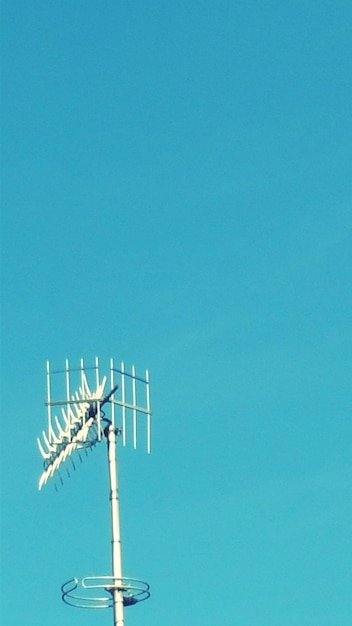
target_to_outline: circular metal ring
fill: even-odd
[[[116,589],[122,593],[124,606],[130,606],[144,600],[150,598],[150,587],[148,583],[140,580],[126,577],[120,578],[115,578],[111,576],[88,576],[80,580],[76,578],[72,578],[64,583],[61,587],[62,599],[67,605],[79,608],[90,608],[94,609],[111,608],[113,605],[113,593]],[[103,591],[107,593],[103,595],[100,595]]]

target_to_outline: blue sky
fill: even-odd
[[[67,356],[71,361],[115,358],[150,370],[154,419],[152,455],[125,449],[120,451],[121,509],[125,574],[146,580],[152,585],[152,599],[126,611],[126,625],[350,626],[352,617],[351,474],[352,470],[351,197],[351,3],[346,1],[225,1],[45,1],[2,0],[2,438],[1,445],[2,503],[1,614],[7,626],[51,624],[100,625],[112,623],[110,612],[78,611],[61,604],[59,586],[72,575],[109,574],[109,520],[105,450],[102,444],[57,493],[50,485],[39,494],[35,488],[42,468],[35,440],[45,426],[45,360],[60,367]]]

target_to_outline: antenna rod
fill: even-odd
[[[117,390],[118,389],[118,385],[115,385],[109,393],[109,394],[104,397],[101,402],[101,406],[103,406],[107,403]]]
[[[120,534],[119,507],[118,478],[117,474],[116,451],[116,438],[117,430],[111,423],[106,429],[109,468],[110,490],[111,513],[112,531],[112,573],[115,587],[111,591],[113,599],[113,612],[114,626],[124,626],[124,612],[123,595],[122,590],[117,586],[121,583],[122,573],[121,541]]]

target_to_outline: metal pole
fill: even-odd
[[[124,626],[124,613],[123,596],[122,591],[118,588],[122,582],[122,568],[121,545],[120,533],[119,510],[118,477],[117,473],[116,452],[116,430],[113,425],[109,425],[107,429],[107,440],[110,484],[111,518],[112,526],[112,572],[114,583],[117,587],[112,590],[113,602],[113,608],[114,626]]]

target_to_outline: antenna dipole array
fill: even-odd
[[[129,372],[123,362],[116,368],[111,358],[108,374],[104,376],[100,374],[98,357],[93,366],[86,366],[82,358],[79,367],[71,367],[67,359],[64,369],[52,370],[48,360],[46,369],[47,389],[47,431],[42,431],[42,437],[37,439],[39,449],[44,461],[44,468],[39,480],[39,490],[59,470],[64,461],[76,451],[93,446],[102,439],[104,426],[108,421],[121,432],[123,446],[127,445],[128,437],[132,438],[133,448],[137,448],[137,416],[145,416],[145,441],[148,454],[151,448],[151,420],[149,378],[148,369],[143,376],[137,375],[134,365]],[[108,419],[105,413],[107,404],[110,409],[110,415]],[[106,394],[107,381],[111,390]],[[54,400],[53,393],[59,394]],[[65,383],[59,387],[58,382]]]
[[[105,439],[107,446],[109,470],[112,539],[112,576],[89,576],[80,580],[73,578],[62,585],[62,599],[69,605],[84,608],[113,608],[114,626],[124,626],[124,607],[132,605],[149,597],[149,584],[139,580],[123,577],[122,573],[117,464],[117,438],[120,434],[123,446],[132,441],[133,447],[137,448],[137,427],[143,419],[145,425],[143,438],[149,454],[151,447],[151,419],[149,377],[147,369],[143,376],[137,375],[134,365],[129,372],[122,362],[117,368],[111,358],[107,373],[102,377],[98,357],[93,365],[88,367],[82,358],[78,367],[72,367],[66,359],[64,369],[52,370],[48,360],[46,370],[47,392],[47,429],[38,440],[38,447],[43,459],[43,470],[39,480],[39,490],[52,476],[59,475],[62,482],[60,470],[65,461],[75,453],[80,454],[80,450],[90,448]],[[104,591],[103,595],[95,595]]]

